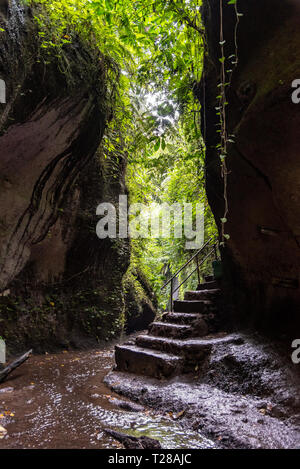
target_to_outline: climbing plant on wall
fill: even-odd
[[[206,213],[206,237],[215,232],[215,226],[206,199],[204,187],[204,146],[201,133],[200,116],[200,104],[194,99],[193,89],[201,78],[203,62],[204,36],[200,12],[202,0],[92,0],[88,2],[84,0],[26,0],[29,4],[35,7],[34,13],[45,55],[54,47],[64,69],[67,65],[63,60],[64,48],[80,39],[85,43],[98,47],[102,65],[107,69],[108,85],[113,103],[113,118],[109,124],[111,134],[119,134],[125,152],[128,156],[128,184],[132,201],[150,202],[154,200],[162,202],[186,201],[203,202]],[[155,242],[135,241],[134,254],[148,270],[148,274],[157,288],[166,266],[173,271],[191,252],[185,252],[183,241],[172,239]],[[105,145],[113,154],[115,141],[107,142],[108,132]],[[153,264],[150,259],[154,254],[159,261]]]
[[[228,57],[225,54],[225,49],[226,39],[224,36],[224,25],[223,16],[224,0],[219,0],[220,12],[220,42],[219,40],[221,54],[219,59],[220,63],[220,81],[218,85],[219,91],[217,98],[219,100],[219,104],[217,108],[217,114],[220,118],[220,142],[217,147],[220,153],[221,167],[221,171],[224,187],[223,193],[224,201],[224,214],[221,220],[221,236],[222,238],[221,245],[225,246],[225,241],[229,239],[230,235],[225,232],[225,228],[229,211],[227,190],[228,186],[228,168],[226,159],[228,155],[228,145],[234,142],[234,135],[229,135],[227,127],[227,115],[226,108],[228,104],[227,99],[227,90],[231,83],[233,73],[238,64],[238,48],[237,35],[239,23],[239,19],[242,14],[238,12],[237,0],[227,0],[228,5],[232,5],[235,11],[236,19],[234,35],[235,52]]]

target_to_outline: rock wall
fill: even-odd
[[[99,240],[96,235],[96,207],[101,201],[117,203],[119,195],[125,193],[126,156],[120,147],[115,154],[108,156],[104,145],[100,145],[108,121],[112,116],[110,92],[114,83],[108,92],[107,70],[111,65],[108,58],[84,44],[79,38],[63,47],[58,58],[56,51],[42,48],[36,24],[32,19],[35,13],[11,0],[7,17],[0,15],[0,27],[4,29],[0,37],[0,76],[6,83],[7,104],[0,104],[0,332],[12,349],[33,346],[37,351],[54,347],[81,346],[101,340],[109,340],[124,328],[126,310],[122,280],[130,261],[130,244],[128,240]]]
[[[300,107],[292,102],[292,82],[300,76],[300,6],[296,0],[239,0],[237,4],[240,14],[237,38],[238,52],[238,64],[228,89],[227,126],[228,134],[235,134],[235,143],[230,146],[227,161],[229,171],[228,180],[228,193],[229,211],[226,232],[231,236],[222,252],[224,271],[224,284],[228,304],[233,305],[235,322],[242,321],[263,328],[269,332],[295,332],[295,327],[299,327],[300,319],[299,309],[300,303],[299,275],[300,255],[300,166],[299,162],[300,144],[298,133],[300,122]],[[216,131],[218,122],[217,107],[218,84],[220,80],[220,0],[204,0],[203,15],[207,38],[207,49],[204,79],[195,91],[202,104],[202,119],[207,149],[206,164],[206,181],[208,198],[219,227],[224,212],[223,181],[221,177],[220,160],[216,149],[220,136]],[[234,6],[223,0],[223,17],[226,63],[226,69],[233,69],[229,57],[235,53],[234,34],[236,19]]]
[[[132,263],[123,280],[123,284],[125,295],[126,332],[129,333],[136,331],[145,329],[148,325],[154,321],[158,305],[157,299],[148,280],[140,268]]]

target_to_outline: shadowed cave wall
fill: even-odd
[[[294,337],[300,325],[300,300],[299,277],[300,253],[300,141],[299,137],[300,119],[300,106],[292,102],[292,82],[300,76],[300,4],[294,0],[238,0],[238,11],[242,14],[238,28],[238,65],[233,75],[231,86],[227,90],[228,104],[227,111],[227,132],[235,135],[235,143],[230,145],[227,159],[229,215],[225,231],[231,236],[222,252],[224,271],[223,285],[227,305],[236,325],[240,322],[264,329],[266,332],[287,333]],[[224,211],[223,186],[219,156],[215,146],[219,143],[217,107],[218,84],[220,80],[220,0],[204,0],[203,15],[207,39],[204,79],[195,91],[202,105],[202,123],[207,150],[206,163],[206,182],[208,198],[219,228]],[[223,1],[224,30],[226,69],[231,69],[232,65],[228,57],[235,53],[234,32],[236,21],[234,6]]]

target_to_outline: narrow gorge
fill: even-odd
[[[0,0],[0,449],[77,449],[134,450],[185,451],[194,449],[195,463],[203,450],[300,449],[300,221],[300,175],[298,130],[300,115],[300,8],[298,0],[43,0]]]

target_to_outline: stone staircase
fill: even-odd
[[[135,340],[115,347],[115,354],[116,370],[159,378],[169,378],[173,376],[194,371],[197,367],[201,366],[210,355],[213,345],[230,341],[231,337],[220,331],[218,316],[218,302],[221,292],[217,282],[211,277],[205,277],[206,282],[198,286],[197,291],[187,291],[182,301],[174,301],[174,312],[165,313],[160,321],[154,322],[149,326],[148,334],[139,335]]]

